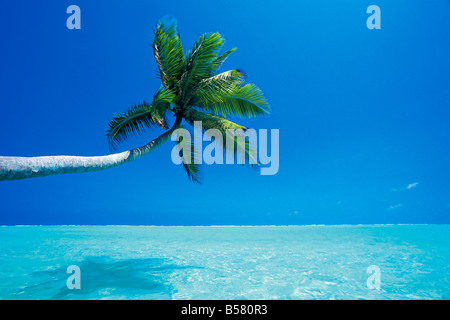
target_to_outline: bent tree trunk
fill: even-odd
[[[98,171],[118,166],[125,163],[135,160],[155,150],[162,144],[169,139],[171,135],[181,124],[181,118],[178,118],[172,128],[150,142],[143,146],[119,153],[103,156],[93,156],[89,157],[73,156],[53,156],[31,157],[0,157],[0,181],[9,180],[15,180],[53,175]]]

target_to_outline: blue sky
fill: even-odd
[[[235,120],[254,129],[280,129],[280,169],[277,175],[266,176],[239,166],[221,165],[203,167],[203,185],[195,185],[188,181],[182,168],[171,163],[170,154],[173,145],[170,141],[155,152],[135,162],[101,172],[56,176],[19,181],[0,182],[0,224],[148,224],[152,225],[285,224],[432,223],[450,223],[449,127],[450,83],[449,1],[329,1],[89,1],[16,1],[3,4],[0,14],[0,106],[0,154],[9,156],[72,155],[101,155],[109,153],[105,132],[112,115],[144,99],[150,100],[159,86],[151,46],[155,24],[166,14],[176,17],[185,49],[190,47],[201,33],[218,31],[228,40],[224,49],[239,48],[224,65],[224,69],[242,68],[248,75],[248,81],[256,84],[265,92],[273,111],[268,117]],[[381,30],[368,30],[366,8],[373,3],[381,7]],[[74,3],[81,8],[81,30],[68,30],[66,8]],[[120,150],[143,145],[162,131],[154,131],[123,144]]]

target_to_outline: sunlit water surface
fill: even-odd
[[[32,226],[0,227],[0,299],[450,299],[450,225],[377,225],[373,226],[299,226],[277,227],[145,227],[123,226]],[[70,275],[66,272],[69,265],[78,265],[81,271],[81,289],[68,290],[66,282]],[[369,289],[367,267],[377,265],[380,270],[380,290]]]

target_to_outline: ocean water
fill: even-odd
[[[377,225],[370,226],[193,227],[81,226],[28,226],[0,227],[0,299],[296,299],[450,299],[450,225]],[[68,290],[66,283],[69,275],[66,268],[76,264],[80,269],[81,289]],[[379,266],[380,289],[369,289],[367,267]]]

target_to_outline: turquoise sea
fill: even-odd
[[[0,299],[450,299],[450,225],[360,225],[355,226],[287,226],[171,227],[135,226],[10,226],[0,227]],[[68,289],[66,283],[69,275],[66,268],[72,265],[79,266],[81,289]],[[374,265],[380,269],[380,289],[369,289],[367,268]]]

